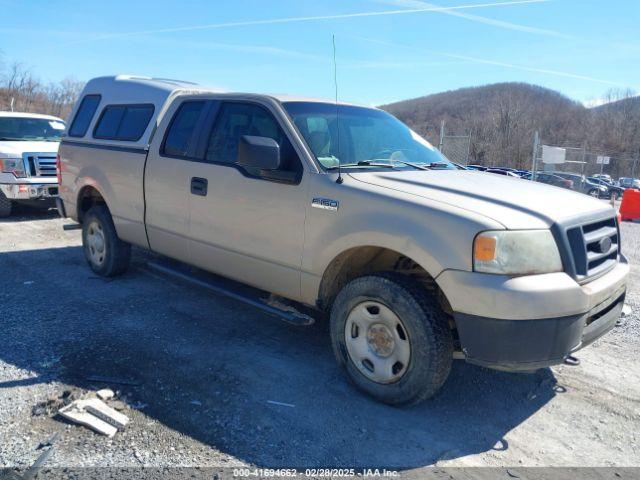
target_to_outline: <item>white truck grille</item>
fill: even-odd
[[[29,152],[27,153],[23,153],[23,159],[30,177],[56,177],[56,153],[33,153]]]

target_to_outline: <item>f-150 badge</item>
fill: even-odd
[[[337,211],[339,206],[339,202],[333,199],[321,198],[313,198],[312,203],[312,207],[332,211]]]

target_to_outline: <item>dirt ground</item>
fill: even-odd
[[[14,218],[0,221],[0,467],[27,467],[39,456],[38,445],[57,432],[62,432],[48,465],[64,467],[108,466],[295,467],[385,467],[418,473],[425,467],[639,466],[640,462],[640,272],[640,224],[623,224],[623,250],[633,264],[627,301],[634,311],[614,331],[579,353],[580,367],[560,366],[530,374],[509,374],[484,369],[457,361],[441,395],[414,408],[393,408],[364,397],[349,384],[333,360],[326,322],[307,327],[293,327],[243,303],[146,271],[147,254],[135,251],[133,267],[122,277],[111,280],[95,277],[83,261],[79,230],[65,231],[55,214],[22,209]],[[116,390],[117,404],[132,422],[111,440],[58,418],[54,413],[67,400],[104,387]],[[131,380],[134,385],[96,383],[86,379],[92,373]]]

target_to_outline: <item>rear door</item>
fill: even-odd
[[[215,105],[215,114],[211,115],[209,128],[202,137],[197,155],[202,161],[191,163],[189,171],[191,193],[189,197],[190,221],[190,253],[193,263],[204,268],[286,297],[296,299],[300,296],[300,274],[304,227],[307,183],[299,155],[278,119],[273,107],[251,101],[223,101]],[[281,153],[281,168],[276,171],[254,171],[240,167],[236,163],[239,141],[244,134],[273,138],[279,144]]]
[[[187,98],[176,102],[170,107],[161,123],[150,147],[145,174],[146,225],[150,248],[155,251],[186,262],[190,262],[189,247],[189,227],[190,167],[195,158],[196,140],[212,102],[199,98]]]

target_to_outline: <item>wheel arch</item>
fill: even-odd
[[[85,215],[92,206],[100,204],[109,208],[102,192],[93,184],[87,184],[80,189],[77,196],[76,209],[77,218],[79,223],[82,223]]]
[[[451,308],[447,299],[435,281],[435,276],[414,259],[391,248],[381,246],[368,245],[348,248],[334,257],[325,268],[321,278],[318,290],[316,304],[321,310],[328,311],[340,290],[353,279],[365,275],[384,272],[394,272],[414,279],[437,296],[445,312],[450,312]]]

